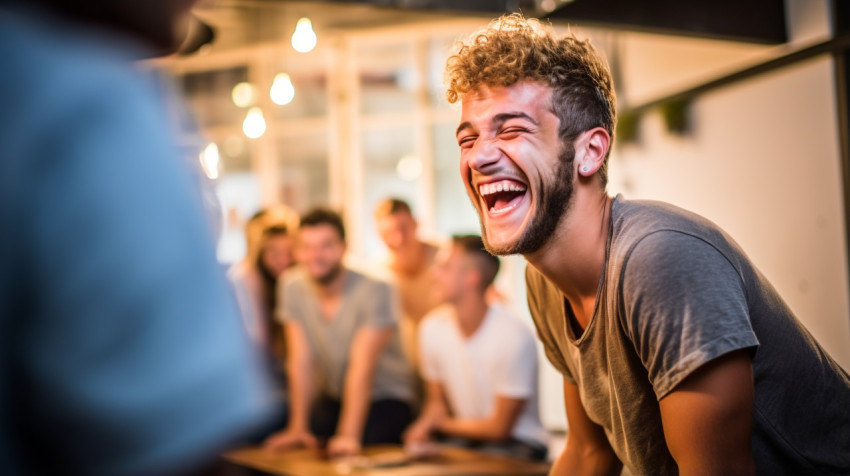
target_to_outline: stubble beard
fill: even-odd
[[[343,267],[341,263],[336,263],[328,272],[316,278],[316,281],[320,284],[324,286],[331,284],[341,273]]]
[[[479,210],[483,242],[487,251],[495,256],[505,256],[515,254],[527,255],[535,252],[542,248],[554,235],[557,228],[568,211],[570,207],[574,191],[572,171],[575,151],[570,142],[558,156],[558,165],[555,175],[555,179],[547,185],[543,176],[539,176],[537,187],[538,193],[535,199],[535,212],[519,239],[513,243],[507,243],[500,247],[494,246],[489,242],[484,221],[484,210]]]

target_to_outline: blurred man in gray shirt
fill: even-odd
[[[288,349],[287,374],[290,385],[291,415],[287,428],[267,439],[266,446],[274,450],[284,450],[299,446],[316,446],[318,438],[329,438],[328,451],[331,456],[358,455],[363,444],[400,443],[401,433],[412,420],[412,370],[402,352],[398,330],[398,307],[394,293],[388,283],[378,281],[346,268],[342,262],[345,251],[345,232],[341,217],[331,210],[317,209],[302,216],[296,250],[300,268],[286,276],[281,295],[283,306],[278,315],[284,322]]]

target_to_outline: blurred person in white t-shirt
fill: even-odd
[[[540,423],[538,408],[538,374],[536,342],[529,327],[501,306],[488,304],[487,290],[495,278],[499,268],[499,259],[486,251],[479,235],[455,236],[450,245],[439,252],[435,269],[435,289],[444,304],[426,315],[419,328],[419,346],[421,371],[426,383],[426,398],[421,415],[406,431],[404,439],[409,450],[416,452],[435,440],[519,458],[545,460],[548,434]]]

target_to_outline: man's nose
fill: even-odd
[[[502,155],[502,151],[493,140],[479,140],[475,145],[472,151],[470,161],[470,167],[476,170],[481,171],[494,164],[499,160]]]

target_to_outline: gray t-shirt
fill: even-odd
[[[549,360],[570,381],[577,383],[583,405],[590,419],[603,427],[616,455],[635,474],[675,474],[679,471],[665,443],[658,402],[696,369],[715,358],[738,349],[752,349],[755,387],[753,455],[759,475],[850,474],[850,377],[818,345],[763,276],[755,268],[735,242],[710,221],[665,203],[623,200],[619,195],[613,202],[605,266],[594,314],[583,334],[577,337],[568,322],[572,313],[559,290],[531,267],[527,268],[528,304]]]
[[[283,313],[280,317],[285,321],[298,322],[304,330],[308,340],[318,377],[316,384],[320,393],[335,399],[341,399],[350,353],[351,343],[357,331],[364,327],[393,327],[394,334],[376,364],[372,385],[372,400],[391,398],[413,402],[412,371],[402,352],[397,327],[399,311],[395,294],[388,283],[369,278],[350,269],[346,270],[342,301],[337,315],[331,320],[326,320],[321,317],[319,302],[309,279],[301,269],[295,269],[287,277],[282,288]]]

